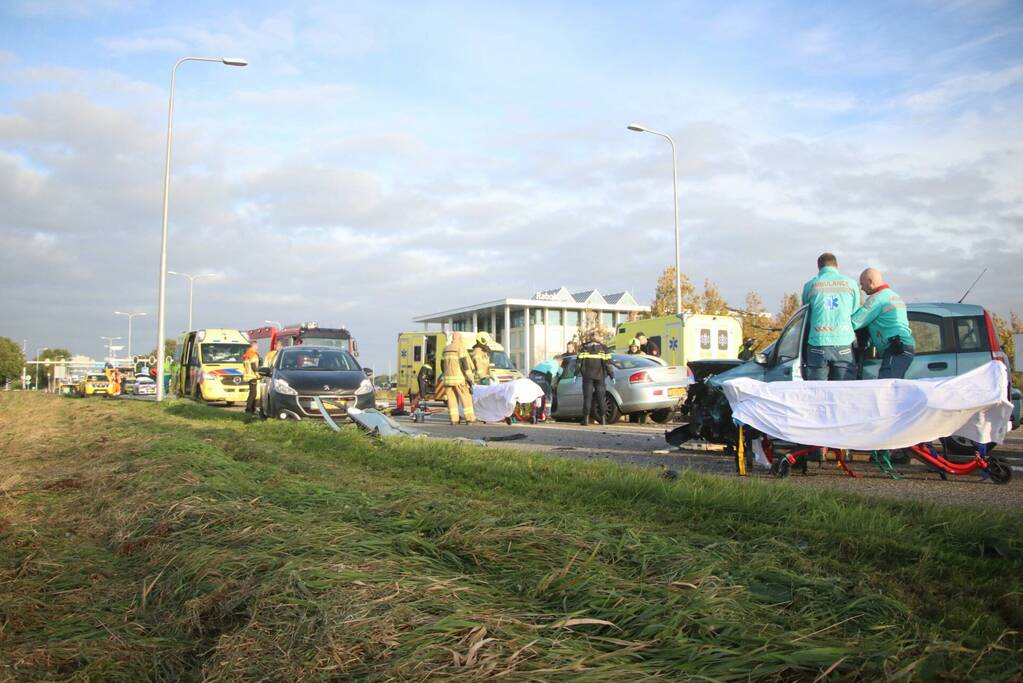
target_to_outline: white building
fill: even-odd
[[[416,317],[414,321],[423,323],[426,330],[432,324],[439,324],[444,331],[487,331],[502,344],[517,367],[527,372],[538,361],[564,351],[567,343],[575,337],[583,323],[583,311],[592,311],[599,316],[603,325],[613,330],[618,324],[649,310],[649,306],[639,305],[633,296],[627,291],[602,296],[596,289],[572,293],[563,287],[539,292],[528,299],[502,299]]]

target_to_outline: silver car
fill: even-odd
[[[608,423],[617,421],[621,415],[649,413],[655,421],[664,422],[669,420],[674,410],[685,397],[691,379],[687,367],[667,366],[662,359],[641,355],[612,354],[612,364],[615,369],[613,380],[607,381],[607,406],[605,414]],[[562,358],[563,373],[557,386],[557,407],[553,414],[554,419],[581,419],[583,409],[582,378],[576,374],[577,360],[575,355],[567,355]]]

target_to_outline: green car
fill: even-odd
[[[1009,363],[1007,355],[1002,351],[991,315],[982,306],[957,303],[937,304],[907,304],[907,314],[915,341],[915,356],[906,375],[906,379],[917,379],[956,376],[973,370],[993,360]],[[749,377],[767,382],[800,379],[809,328],[807,306],[795,312],[783,328],[777,340],[751,361],[737,362],[729,370],[716,366],[717,374],[708,375],[693,366],[697,384],[690,387],[691,400],[687,404],[690,421],[690,438],[702,438],[715,443],[730,443],[734,441],[731,413],[720,386],[726,380],[741,377]],[[1011,386],[1011,374],[1006,396],[1014,403],[1012,428],[1020,426],[1021,394]],[[876,378],[880,365],[880,358],[875,355],[862,363],[862,379]],[[953,448],[963,453],[973,453],[974,444],[953,439]]]

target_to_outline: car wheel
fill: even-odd
[[[606,396],[605,419],[607,424],[611,424],[616,423],[620,419],[621,413],[617,403],[611,394],[609,392]]]
[[[668,423],[671,419],[673,412],[671,408],[666,408],[662,409],[656,410],[650,412],[650,416],[653,421],[660,424]]]
[[[1012,467],[1000,458],[989,458],[987,471],[992,481],[996,484],[1006,484],[1012,479]]]

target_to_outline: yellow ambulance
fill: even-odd
[[[630,341],[642,333],[659,348],[661,357],[670,366],[684,366],[688,361],[704,359],[736,359],[742,342],[741,322],[735,317],[727,315],[686,314],[684,323],[675,315],[664,316],[622,323],[618,326],[613,342],[615,352],[627,353]]]
[[[398,335],[397,391],[407,395],[418,394],[418,373],[428,358],[434,358],[434,371],[439,375],[438,365],[447,341],[446,333],[438,331],[429,332],[403,332]],[[516,369],[502,345],[492,340],[488,345],[491,365],[489,378],[491,382],[498,383],[509,382],[523,377],[522,373]],[[452,334],[460,335],[467,352],[477,343],[475,333],[466,331],[457,331]]]
[[[222,401],[229,405],[247,400],[249,384],[245,381],[242,358],[250,344],[248,337],[237,329],[204,329],[186,333],[179,338],[175,352],[172,386],[175,395],[206,402]]]

